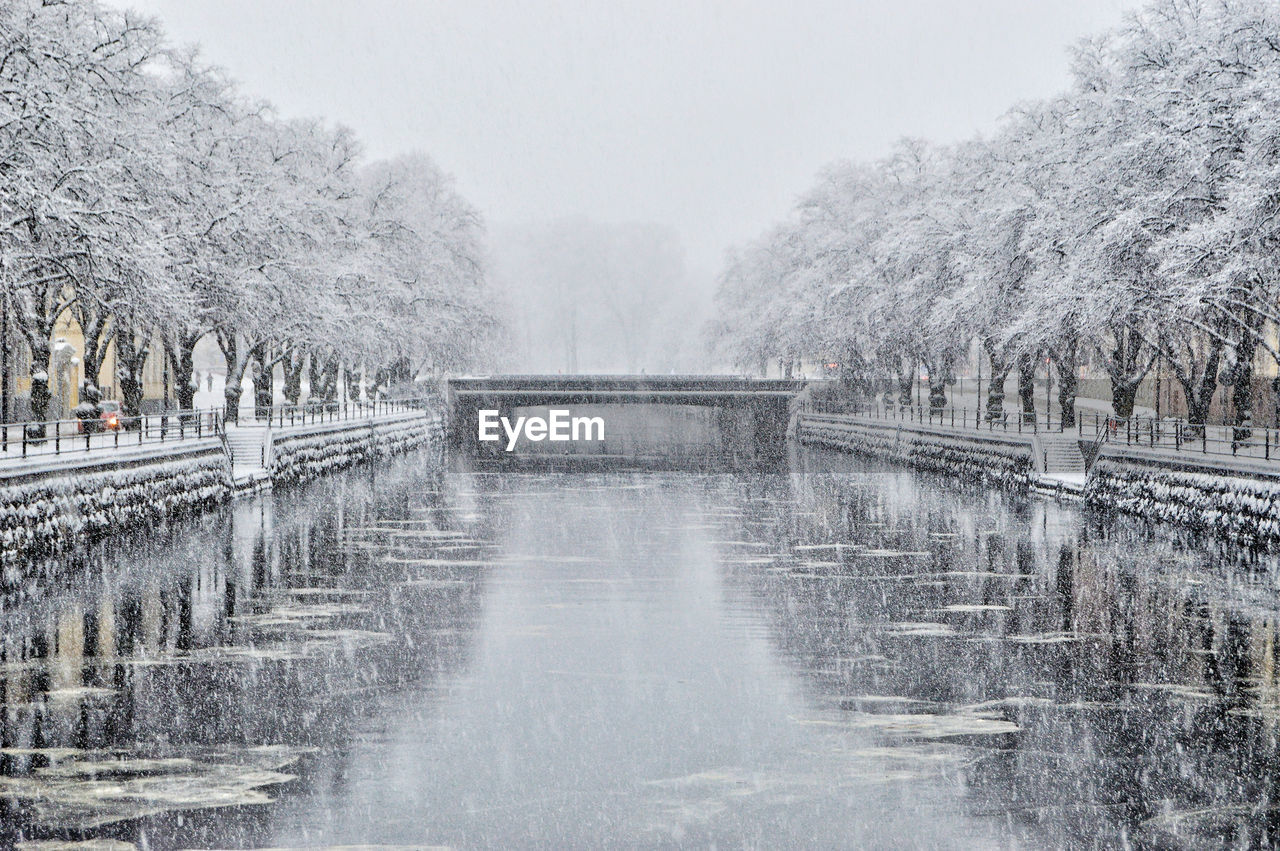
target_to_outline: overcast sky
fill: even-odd
[[[810,0],[806,2],[703,2],[696,0],[497,2],[481,0],[113,0],[160,17],[174,41],[201,43],[209,60],[228,69],[250,94],[273,101],[285,116],[317,115],[354,127],[373,157],[420,148],[434,157],[492,222],[521,222],[577,214],[608,221],[651,221],[669,224],[682,233],[692,265],[708,274],[717,271],[726,246],[749,239],[782,216],[822,165],[837,158],[878,158],[903,134],[947,142],[989,129],[1013,102],[1057,92],[1068,84],[1066,47],[1077,39],[1118,23],[1130,0]]]

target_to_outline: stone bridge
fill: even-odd
[[[497,450],[494,444],[478,442],[479,410],[497,410],[500,416],[513,417],[517,408],[613,405],[676,405],[710,407],[724,412],[725,429],[746,437],[737,442],[751,444],[752,453],[770,457],[784,453],[790,401],[807,383],[800,379],[760,379],[714,375],[495,375],[447,379],[446,392],[450,440],[454,446],[481,453]]]

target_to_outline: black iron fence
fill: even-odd
[[[905,422],[962,429],[1023,433],[1076,431],[1078,425],[1066,425],[1061,418],[1046,414],[1022,414],[1005,410],[992,416],[987,410],[949,407],[937,408],[913,405],[872,405],[835,400],[810,400],[803,409],[808,413],[853,415],[871,419]]]
[[[904,422],[968,430],[1041,433],[1076,433],[1078,438],[1099,444],[1114,443],[1180,453],[1250,457],[1268,461],[1275,455],[1280,456],[1280,429],[1272,428],[1194,423],[1179,419],[1142,416],[1123,418],[1096,412],[1078,412],[1073,423],[1064,423],[1061,417],[1038,412],[1034,415],[1005,410],[993,416],[988,411],[954,407],[932,408],[928,406],[859,403],[835,400],[810,400],[803,407],[807,413],[856,416],[867,419]]]
[[[1081,417],[1082,433],[1099,443],[1123,443],[1124,445],[1212,455],[1230,455],[1234,457],[1253,457],[1269,461],[1272,455],[1280,452],[1280,430],[1272,428],[1193,423],[1173,418],[1136,417],[1122,418],[1100,414],[1086,414]]]
[[[68,420],[37,421],[0,425],[0,457],[26,457],[42,454],[57,455],[74,451],[89,452],[133,445],[170,442],[192,438],[216,437],[224,432],[223,412],[216,410],[178,410],[154,414],[128,415],[111,411],[90,417]]]
[[[227,425],[222,409],[176,410],[150,414],[127,415],[119,411],[108,411],[85,418],[0,424],[0,459],[41,455],[59,455],[72,452],[93,452],[129,446],[218,437],[224,434]],[[283,427],[378,417],[425,410],[431,402],[425,399],[395,399],[339,403],[314,403],[299,405],[275,406],[258,410],[255,424]]]
[[[296,405],[284,405],[256,409],[256,420],[262,424],[277,427],[299,426],[357,419],[366,419],[400,413],[422,412],[429,405],[428,399],[413,398],[339,402],[315,402]]]

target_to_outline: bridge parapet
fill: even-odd
[[[795,395],[808,383],[798,379],[763,379],[717,375],[558,375],[506,375],[457,377],[448,379],[449,391],[459,393],[499,393],[508,392],[556,394],[561,393],[691,393],[695,394],[712,393],[721,394],[738,393]]]
[[[454,445],[480,448],[476,442],[479,410],[499,410],[504,417],[520,407],[559,407],[628,404],[687,405],[718,408],[748,416],[757,446],[782,453],[785,440],[789,402],[809,383],[801,379],[763,379],[718,375],[494,375],[448,378],[446,387],[451,439]]]

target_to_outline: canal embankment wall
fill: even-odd
[[[919,469],[956,475],[964,480],[1023,490],[1028,488],[1036,476],[1035,452],[1031,436],[1014,433],[969,431],[963,432],[909,422],[865,420],[846,416],[804,413],[799,416],[796,432],[797,439],[804,445],[814,445],[892,461]]]
[[[427,445],[439,446],[443,433],[441,419],[434,415],[427,417],[419,413],[394,416],[353,427],[349,423],[337,422],[282,430],[273,440],[270,469],[272,481],[276,483],[296,482],[354,465],[362,461],[388,457]]]
[[[1089,464],[1081,496],[1086,504],[1221,536],[1247,544],[1280,544],[1280,465],[1250,458],[1206,455],[1122,445],[1097,445],[1081,440]],[[794,433],[801,443],[888,460],[923,470],[952,474],[960,478],[1020,490],[1035,484],[1040,470],[1034,435],[942,428],[907,422],[871,420],[844,415],[801,413]]]
[[[25,557],[53,554],[105,534],[140,527],[214,506],[231,498],[238,490],[229,453],[222,436],[162,444],[147,444],[106,450],[8,459],[0,458],[0,556],[9,570]],[[351,420],[271,430],[269,480],[273,483],[297,482],[373,459],[387,457],[420,447],[441,445],[441,417],[435,413],[418,412],[391,415],[370,420]]]
[[[1089,471],[1084,496],[1088,505],[1118,511],[1218,535],[1246,544],[1272,544],[1280,541],[1280,468],[1252,459],[1175,453],[1138,447],[1103,445]]]

